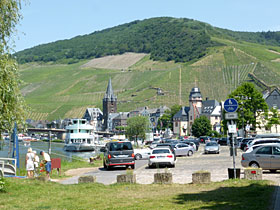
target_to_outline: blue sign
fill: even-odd
[[[229,98],[231,99],[227,99],[224,104],[224,108],[226,112],[235,112],[238,108],[238,104],[237,100],[233,99],[235,98]]]

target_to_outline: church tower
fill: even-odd
[[[189,115],[189,131],[191,131],[191,127],[194,122],[194,120],[198,118],[201,112],[202,106],[202,96],[199,88],[197,87],[193,87],[191,91],[189,97],[189,104],[190,108]]]
[[[106,92],[103,99],[103,130],[107,130],[109,126],[108,125],[109,114],[112,113],[116,113],[117,111],[117,98],[114,94],[111,81],[111,79],[110,77],[108,84]]]

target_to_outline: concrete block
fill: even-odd
[[[120,175],[117,175],[117,183],[136,183],[136,175],[134,174],[124,174]]]
[[[260,168],[245,168],[244,171],[244,179],[255,180],[262,180],[262,169]]]
[[[89,176],[83,176],[79,177],[78,182],[79,183],[92,183],[96,182],[96,178],[97,177],[93,176],[87,175]]]
[[[202,171],[204,172],[196,172],[192,174],[192,183],[195,184],[207,184],[211,182],[211,173],[206,171]]]
[[[157,184],[172,184],[172,173],[155,173],[154,176],[154,183]]]

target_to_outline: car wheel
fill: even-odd
[[[171,168],[175,168],[175,164],[171,164]]]
[[[132,166],[131,164],[131,169],[135,169],[135,164],[133,164]]]
[[[252,164],[251,162],[249,166],[253,168],[259,168],[259,167],[258,163],[254,162],[252,162]]]
[[[193,151],[189,150],[188,152],[188,156],[192,156],[193,155]]]
[[[135,160],[139,160],[143,157],[139,154],[136,154],[135,156]]]
[[[272,169],[274,170],[270,170],[271,173],[274,173],[278,170]]]
[[[219,154],[219,151],[216,153]]]
[[[153,168],[153,165],[148,165],[149,168]]]

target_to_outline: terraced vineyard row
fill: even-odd
[[[224,84],[225,84],[229,85],[231,89],[234,89],[238,87],[243,81],[247,79],[249,71],[250,72],[252,72],[255,66],[255,64],[253,63],[251,64],[241,65],[225,66],[222,68]]]

